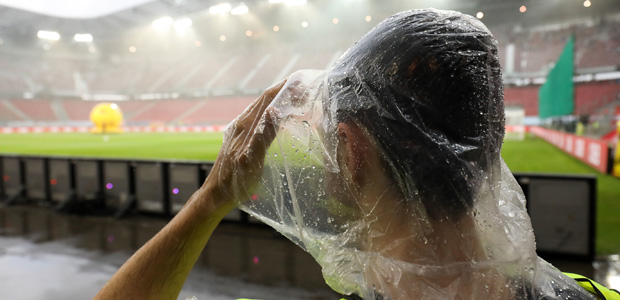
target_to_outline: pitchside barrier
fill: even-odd
[[[0,134],[15,134],[38,133],[87,133],[91,131],[92,127],[84,126],[21,126],[17,127],[0,127]],[[131,126],[121,127],[121,132],[220,132],[224,130],[226,125],[209,125],[207,126]]]
[[[197,161],[175,161],[90,159],[59,157],[23,156],[0,155],[0,169],[2,176],[0,187],[0,196],[4,205],[23,203],[46,205],[70,213],[113,215],[121,217],[130,213],[154,214],[169,217],[177,213],[206,178],[212,167],[212,163]],[[596,189],[596,180],[595,176],[538,174],[514,174],[526,196],[539,251],[550,256],[561,256],[592,261],[594,256]],[[224,220],[246,224],[261,223],[238,210],[233,210]],[[255,196],[251,196],[253,201],[261,201]]]
[[[610,173],[613,162],[609,160],[614,156],[610,155],[610,146],[605,142],[558,131],[548,129],[540,127],[533,126],[529,128],[529,132],[545,140],[563,151],[594,168],[604,174]]]

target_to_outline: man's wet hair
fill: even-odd
[[[379,24],[343,55],[331,70],[328,77],[329,96],[324,111],[338,122],[357,122],[372,136],[393,179],[408,201],[421,201],[430,219],[458,218],[472,209],[476,196],[476,192],[499,158],[504,132],[504,111],[502,81],[496,41],[486,27],[473,17],[454,12],[442,12],[434,10],[413,10],[394,15]]]

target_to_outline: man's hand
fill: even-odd
[[[287,81],[283,81],[278,84],[269,88],[240,115],[233,121],[225,131],[223,145],[216,161],[206,181],[201,189],[210,196],[201,198],[210,202],[207,207],[226,205],[232,203],[237,204],[248,199],[248,192],[257,184],[262,172],[266,153],[276,134],[276,130],[279,125],[280,117],[277,110],[268,107]]]
[[[266,91],[239,116],[226,131],[224,145],[209,176],[201,188],[193,195],[186,205],[167,225],[142,247],[121,267],[96,296],[95,299],[153,299],[158,300],[177,299],[184,282],[207,242],[213,231],[225,215],[247,196],[248,189],[256,184],[261,175],[266,151],[275,137],[279,119],[275,112],[267,108],[283,86],[284,81]]]

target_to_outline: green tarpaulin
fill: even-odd
[[[556,116],[571,115],[574,111],[574,96],[573,73],[574,68],[573,61],[574,37],[571,36],[555,65],[548,74],[546,82],[539,88],[539,114],[540,118],[544,118]]]

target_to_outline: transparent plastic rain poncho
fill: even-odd
[[[379,24],[354,45],[328,71],[307,70],[294,73],[270,105],[278,114],[277,135],[268,150],[259,184],[247,189],[249,201],[241,204],[242,209],[276,229],[312,255],[320,265],[327,284],[342,295],[356,295],[364,299],[594,299],[554,268],[536,256],[533,231],[525,207],[524,195],[500,156],[504,130],[503,90],[496,42],[487,28],[476,19],[459,13],[432,9],[407,11],[390,17]]]

